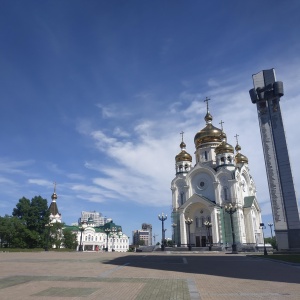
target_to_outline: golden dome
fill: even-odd
[[[188,161],[192,162],[192,156],[188,153],[185,151],[186,145],[183,141],[182,139],[182,142],[180,144],[181,151],[177,156],[176,154],[175,161],[177,162],[184,161]]]
[[[235,147],[235,149],[237,152],[241,150],[241,147],[238,143]]]
[[[206,125],[203,129],[196,133],[195,137],[194,138],[195,147],[197,148],[206,143],[215,142],[217,143],[222,142],[223,137],[224,138],[226,139],[226,134],[222,132],[222,130],[212,125],[212,123],[211,123],[213,119],[212,115],[211,115],[208,110],[207,113],[205,117]]]
[[[57,197],[57,194],[54,192],[51,197],[53,201],[55,199],[56,201]]]
[[[248,163],[248,158],[242,154],[241,153],[237,153],[235,157],[235,160],[236,164],[241,163]]]
[[[227,153],[234,153],[234,148],[224,140],[222,143],[215,148],[215,152],[216,154]]]
[[[184,161],[188,161],[192,162],[192,156],[184,150],[182,150],[175,158],[176,162]]]
[[[214,126],[210,123],[208,123],[205,127],[196,134],[194,138],[194,142],[197,149],[201,144],[203,144],[211,142],[220,142],[222,141],[222,137],[221,136],[222,130]],[[226,138],[226,133],[225,136]]]
[[[237,154],[235,156],[235,160],[236,164],[241,163],[248,163],[248,158],[242,154],[240,153],[241,147],[238,143],[238,142],[237,140],[237,145],[235,147],[236,152],[237,150]]]

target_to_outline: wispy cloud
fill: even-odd
[[[6,173],[20,174],[24,174],[28,172],[24,169],[24,168],[28,167],[34,164],[35,161],[33,160],[18,161],[6,159],[0,159],[0,168],[1,172]]]
[[[171,203],[170,183],[174,175],[174,159],[180,150],[178,146],[180,142],[179,132],[183,129],[188,152],[193,154],[194,150],[193,138],[197,131],[205,126],[204,118],[206,111],[206,106],[203,102],[205,97],[199,93],[192,93],[184,90],[178,97],[184,101],[169,105],[170,109],[161,115],[141,121],[126,134],[122,134],[122,130],[117,127],[110,133],[99,130],[92,130],[89,134],[98,150],[111,157],[117,166],[101,164],[94,162],[86,163],[86,167],[98,171],[100,176],[93,179],[93,184],[110,192],[109,196],[127,201],[150,205],[167,205]],[[239,133],[239,143],[242,147],[242,153],[248,157],[250,169],[256,183],[259,201],[263,207],[263,214],[270,214],[269,196],[257,117],[255,106],[251,103],[248,92],[251,87],[235,82],[226,77],[226,81],[209,80],[207,95],[212,99],[209,104],[211,112],[214,118],[213,124],[218,127],[221,120],[225,121],[224,128],[228,138],[228,142],[235,145],[234,135]],[[131,135],[137,136],[135,140],[126,141],[117,138],[117,131],[121,138]],[[297,118],[297,114],[291,112],[292,118]],[[98,196],[94,196],[90,199],[96,200]]]
[[[53,185],[54,183],[48,180],[42,179],[28,179],[28,183],[31,184],[33,184],[45,187],[53,187]]]

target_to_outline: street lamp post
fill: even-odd
[[[188,245],[188,249],[190,252],[192,248],[191,244],[190,233],[190,226],[193,222],[193,220],[189,218],[188,217],[185,221],[186,225],[187,223],[188,229],[189,241]]]
[[[165,235],[164,222],[167,218],[167,215],[164,215],[164,213],[160,214],[162,215],[158,215],[158,219],[162,222],[162,238],[161,251],[164,251],[165,249]]]
[[[51,222],[47,224],[45,224],[46,229],[47,227],[46,240],[45,251],[49,251],[49,245],[50,231],[50,227],[54,226],[53,225]]]
[[[104,230],[107,236],[107,243],[106,252],[108,252],[108,237],[111,231],[110,228],[107,228]]]
[[[210,228],[212,227],[212,223],[208,221],[205,221],[204,224],[207,230],[208,236],[209,247],[209,251],[213,250],[212,249],[211,237],[210,232]]]
[[[273,232],[272,231],[273,223],[268,223],[269,228],[270,226],[271,236],[273,240]]]
[[[264,248],[264,255],[268,255],[265,244],[264,231],[264,229],[266,229],[265,225],[263,224],[265,223],[260,223],[260,229],[262,229],[263,236]]]
[[[112,227],[111,229],[113,242],[112,245],[112,252],[116,251],[114,249],[114,245],[115,235],[117,231],[117,228],[116,227]]]
[[[176,228],[177,224],[176,223],[172,223],[174,238],[174,247],[176,244]]]
[[[80,238],[80,242],[79,246],[78,251],[83,251],[83,243],[82,239],[83,233],[86,227],[87,226],[85,222],[82,222],[80,227],[79,228],[79,229],[81,233]]]
[[[234,203],[233,206],[230,202],[228,205],[225,205],[225,210],[230,216],[231,223],[232,235],[232,241],[233,239],[232,248],[232,253],[237,253],[237,248],[235,240],[235,234],[234,230],[233,219],[232,215],[236,212],[237,209]]]

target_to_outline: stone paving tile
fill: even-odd
[[[190,300],[251,299],[300,300],[300,268],[288,265],[254,259],[241,255],[226,255],[222,253],[180,253],[85,253],[69,253],[42,252],[38,253],[0,253],[0,300],[36,300],[80,299],[91,300],[95,299],[126,300],[165,300]],[[57,293],[53,293],[56,287]]]

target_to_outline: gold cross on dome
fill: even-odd
[[[207,98],[203,101],[206,102],[207,108],[207,113],[209,111],[208,102],[208,101],[212,100],[210,98],[206,97]]]
[[[237,145],[238,143],[238,136],[240,135],[236,134],[234,137],[236,138]]]
[[[184,132],[182,132],[184,131],[180,132],[180,134],[182,137],[182,143],[183,141],[183,136]]]
[[[221,120],[221,122],[219,123],[221,126],[222,132],[223,130],[223,125],[225,122]]]

